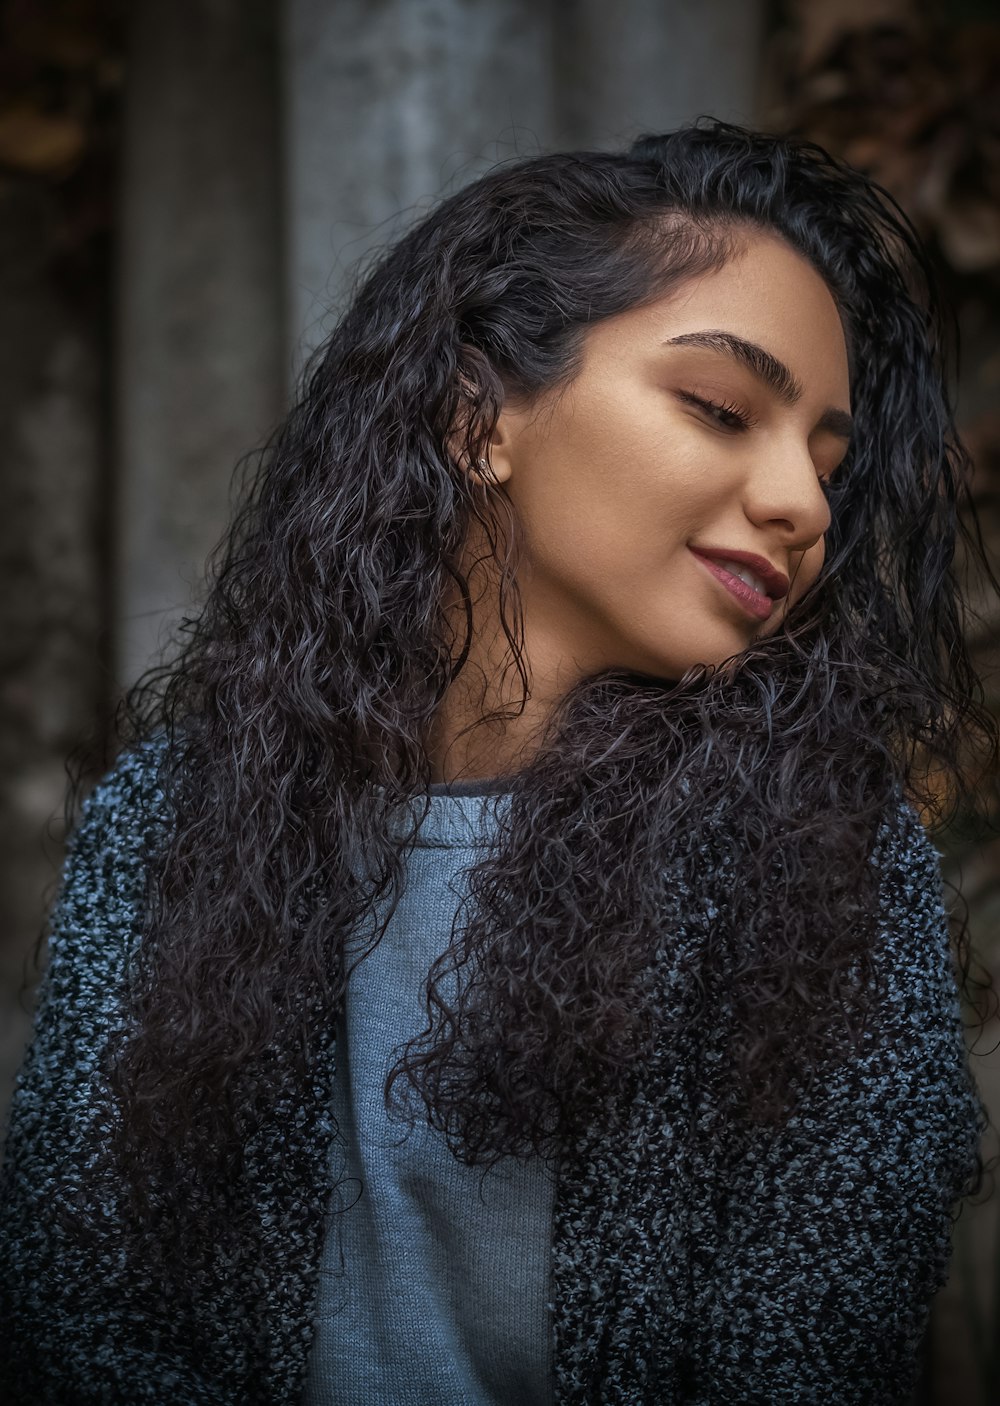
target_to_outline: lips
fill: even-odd
[[[789,578],[765,558],[755,553],[734,549],[704,547],[692,548],[693,553],[725,567],[728,572],[745,580],[745,573],[749,573],[755,579],[752,583],[754,589],[773,600],[779,600],[789,593]]]
[[[775,602],[755,585],[749,583],[733,571],[734,562],[730,558],[714,559],[692,549],[693,554],[701,560],[704,569],[712,575],[727,592],[729,596],[749,617],[758,622],[768,620],[772,613]]]
[[[714,558],[718,564],[762,595],[768,595],[764,582],[750,568],[731,560]]]

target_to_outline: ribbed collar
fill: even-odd
[[[510,803],[511,795],[502,777],[497,783],[481,782],[453,783],[450,788],[441,783],[430,786],[428,811],[421,824],[415,843],[422,847],[447,847],[489,844],[498,822],[498,813]],[[423,802],[413,801],[415,820],[419,815]]]

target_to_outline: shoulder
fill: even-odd
[[[167,818],[166,798],[159,782],[166,753],[166,739],[161,734],[122,753],[85,799],[78,818],[69,833],[56,912],[84,903],[94,919],[136,895],[150,852],[164,832]],[[58,942],[58,933],[54,931],[51,936]]]
[[[900,791],[893,803],[888,806],[880,823],[872,853],[872,861],[887,868],[910,874],[914,880],[928,880],[933,888],[940,885],[940,853],[933,842],[914,801]]]
[[[47,920],[48,959],[40,990],[36,1027],[44,1029],[58,1007],[64,1020],[75,1012],[84,1021],[113,1000],[142,924],[149,862],[167,826],[167,808],[159,777],[166,750],[165,739],[159,735],[122,753],[85,799],[68,836],[58,890]]]
[[[879,903],[876,952],[886,960],[890,1000],[903,998],[912,1009],[915,1004],[934,1011],[951,1026],[958,1014],[957,971],[952,954],[949,914],[945,899],[942,857],[912,802],[902,797],[882,821],[870,860],[878,869]]]
[[[872,931],[875,985],[861,1054],[836,1071],[830,1089],[830,1107],[857,1138],[866,1126],[871,1150],[880,1145],[888,1158],[885,1170],[907,1185],[915,1205],[922,1198],[942,1209],[960,1196],[975,1170],[978,1146],[984,1127],[983,1107],[970,1065],[948,906],[945,902],[942,857],[914,805],[902,796],[883,818],[869,859],[878,869],[878,906]],[[893,1162],[896,1150],[906,1147],[909,1153]]]
[[[133,841],[149,840],[162,825],[165,817],[165,797],[159,782],[168,749],[165,734],[159,734],[122,752],[109,770],[96,784],[83,803],[77,823],[73,826],[67,842],[67,860],[87,851],[100,839],[114,840],[126,847]]]
[[[87,1104],[102,1041],[115,1026],[130,960],[143,925],[148,859],[164,821],[164,803],[158,780],[165,744],[154,739],[122,754],[85,800],[68,838],[59,889],[47,919],[48,959],[39,988],[30,1043],[17,1077],[11,1108],[9,1159],[14,1164],[21,1141],[28,1147],[35,1133],[55,1120],[60,1129],[58,1142],[72,1142],[72,1131],[55,1117],[52,1101],[58,1090],[67,1107],[78,1111]]]
[[[165,744],[154,739],[123,753],[88,795],[68,839],[61,886],[48,921],[49,958],[36,1005],[33,1032],[14,1085],[7,1121],[0,1178],[0,1316],[7,1330],[0,1345],[0,1398],[30,1401],[83,1400],[136,1400],[136,1382],[151,1383],[141,1399],[166,1400],[170,1392],[165,1383],[159,1395],[156,1384],[171,1366],[136,1348],[135,1290],[115,1235],[117,1184],[103,1179],[109,1112],[104,1055],[121,1028],[122,1001],[132,953],[143,928],[147,860],[164,820],[164,797],[158,783]],[[193,1389],[182,1400],[208,1399]],[[132,1374],[127,1390],[118,1380]]]

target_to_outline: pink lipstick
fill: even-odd
[[[701,561],[704,566],[730,593],[747,612],[750,616],[759,621],[767,620],[771,615],[774,603],[771,597],[758,591],[740,578],[734,575],[719,563],[703,555],[692,548],[692,553]]]

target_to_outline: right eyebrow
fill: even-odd
[[[763,347],[736,334],[719,329],[691,331],[665,340],[663,345],[685,345],[701,347],[724,354],[736,360],[774,393],[781,403],[791,406],[799,401],[803,393],[801,384],[786,365]],[[846,440],[850,439],[854,431],[854,421],[848,413],[835,407],[828,407],[819,418],[816,428],[826,430]]]

